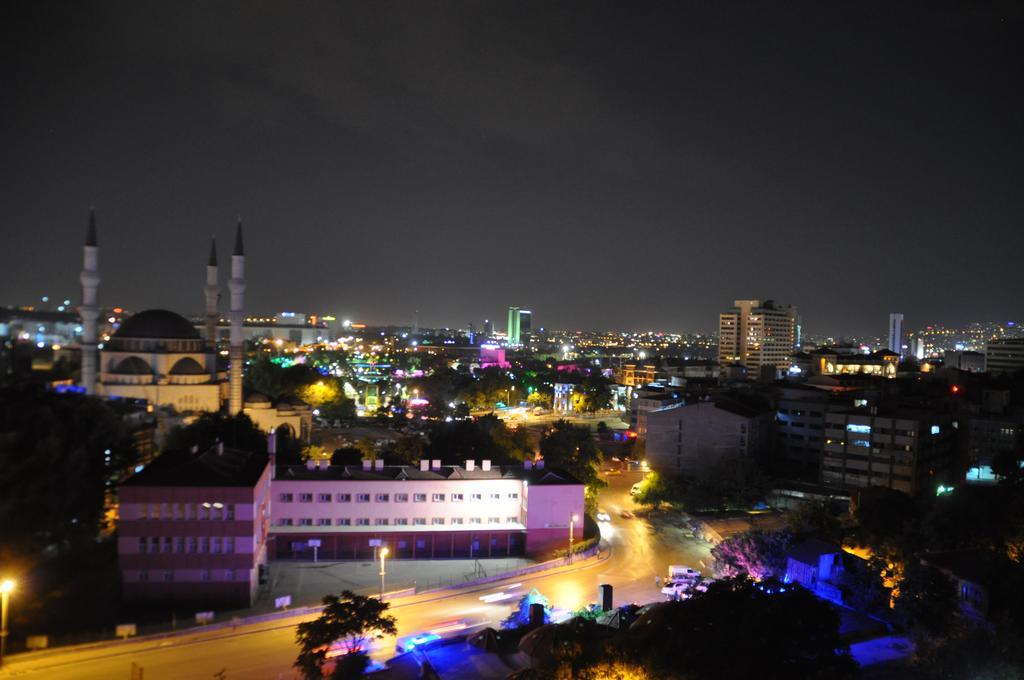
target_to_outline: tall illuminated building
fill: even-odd
[[[724,366],[735,364],[743,365],[750,375],[759,375],[761,368],[768,365],[782,371],[789,367],[796,346],[797,314],[795,307],[778,304],[771,300],[736,300],[732,309],[720,314],[719,337],[719,362]]]
[[[889,313],[889,319],[888,342],[888,350],[902,356],[902,328],[904,315],[901,313]]]
[[[520,317],[520,308],[512,306],[508,310],[507,333],[507,344],[510,346],[518,346],[521,344]]]
[[[524,345],[530,342],[532,334],[532,312],[529,310],[520,310],[519,315],[519,325],[520,339]]]

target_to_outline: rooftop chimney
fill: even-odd
[[[490,471],[491,469],[491,460],[487,459],[485,459],[481,461],[481,469],[484,471]]]
[[[369,459],[362,459],[362,469],[365,471],[371,471],[373,461]]]
[[[441,460],[439,459],[433,459],[431,462],[431,469],[440,469],[441,465]]]
[[[465,463],[465,470],[468,471],[473,471],[475,468],[475,461],[473,460],[466,460]]]
[[[374,462],[374,469],[378,471],[382,471],[384,468],[384,461],[381,457],[380,459],[376,459]]]
[[[528,459],[523,461],[523,466],[524,470],[531,470],[532,468],[532,461]]]
[[[420,471],[428,471],[430,466],[430,460],[428,459],[421,459],[420,462]]]

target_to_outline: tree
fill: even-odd
[[[659,510],[662,503],[670,501],[672,497],[673,491],[669,483],[660,473],[650,471],[644,479],[637,493],[633,497],[634,501],[642,505],[652,506],[655,511]]]
[[[425,449],[425,443],[421,437],[414,435],[400,437],[390,448],[386,454],[386,458],[390,464],[400,464],[411,465],[422,459]]]
[[[820,600],[802,587],[770,581],[759,583],[740,578],[716,582],[689,600],[662,604],[640,617],[615,644],[620,655],[642,665],[655,677],[724,678],[855,678],[858,670],[839,634],[839,615],[829,604]]]
[[[767,532],[759,530],[752,530],[729,537],[710,550],[714,561],[714,571],[719,577],[730,578],[745,576],[758,580],[772,577],[780,578],[784,575],[786,567],[786,553],[792,542],[792,535],[788,532]]]
[[[941,636],[949,630],[958,611],[956,588],[952,580],[936,568],[923,564],[917,559],[909,559],[905,565],[902,578],[898,583],[894,605],[894,612],[899,619],[919,637],[924,636],[932,637]]]
[[[130,473],[137,460],[129,430],[107,403],[95,398],[72,394],[60,395],[35,387],[19,387],[0,390],[0,525],[2,532],[0,543],[0,564],[20,564],[27,567],[45,549],[57,554],[68,553],[92,545],[102,524],[104,501],[107,485]]]
[[[855,610],[872,615],[880,615],[888,612],[891,593],[889,589],[885,587],[883,574],[886,569],[885,561],[875,555],[868,560],[855,559],[851,565],[843,571],[841,585],[843,593],[843,602]]]
[[[548,599],[535,588],[521,598],[515,608],[510,614],[502,623],[502,628],[510,629],[528,625],[530,622],[530,608],[532,604],[541,604],[544,608],[544,622],[549,623],[551,619],[551,615],[552,609]]]
[[[300,652],[294,664],[307,680],[322,679],[327,653],[331,648],[339,648],[344,651],[343,659],[336,666],[332,678],[360,677],[367,664],[366,652],[369,644],[373,640],[396,634],[397,630],[395,618],[386,613],[390,605],[375,598],[364,597],[347,590],[338,596],[328,595],[323,598],[324,608],[320,616],[315,620],[298,624],[296,638]]]
[[[529,406],[534,408],[538,407],[545,408],[550,408],[552,401],[552,397],[551,393],[537,390],[530,393],[527,398],[527,402]]]
[[[840,541],[842,530],[839,520],[826,503],[818,502],[802,503],[797,509],[789,510],[786,516],[787,528],[795,535],[807,534],[817,536],[823,540],[835,543]]]
[[[540,451],[546,465],[561,468],[585,484],[585,509],[591,515],[597,508],[597,492],[608,485],[598,476],[603,455],[586,426],[575,426],[564,420],[560,420],[553,424],[553,428],[541,437]]]
[[[861,538],[870,544],[877,545],[895,546],[903,542],[904,535],[918,516],[918,509],[913,499],[907,494],[881,486],[873,486],[862,489],[858,494],[855,509],[855,517],[858,523]]]
[[[232,416],[208,412],[202,414],[190,424],[174,428],[169,432],[164,446],[164,450],[188,450],[194,447],[200,451],[204,451],[222,441],[227,447],[247,451],[266,452],[267,448],[266,436],[246,414],[239,414]],[[279,438],[279,453],[281,443]]]

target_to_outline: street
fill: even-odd
[[[698,540],[681,538],[679,532],[654,532],[644,519],[620,519],[620,511],[636,509],[628,493],[631,485],[640,479],[640,472],[606,476],[610,486],[601,493],[600,506],[612,516],[611,522],[601,522],[601,533],[612,553],[605,561],[592,561],[563,573],[519,577],[481,586],[424,594],[392,604],[400,637],[434,629],[486,624],[497,628],[521,596],[534,587],[547,596],[553,606],[574,609],[595,601],[599,583],[613,584],[615,605],[632,601],[647,602],[662,599],[654,584],[655,575],[664,576],[669,564],[685,564],[701,569],[701,561],[708,563],[708,546]],[[0,677],[44,677],[48,680],[129,680],[132,662],[143,668],[145,680],[211,678],[224,668],[228,680],[279,678],[291,679],[300,677],[291,667],[297,653],[294,626],[304,618],[296,617],[220,631],[194,633],[162,640],[130,642],[68,652],[54,651],[13,656],[6,659]],[[394,639],[379,640],[371,655],[378,662],[394,656]],[[497,600],[487,603],[480,598],[493,594]]]

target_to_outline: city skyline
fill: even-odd
[[[76,289],[77,259],[88,208],[95,204],[104,251],[102,303],[201,311],[200,279],[211,232],[226,242],[239,215],[252,235],[250,296],[254,309],[329,309],[373,322],[411,320],[418,309],[422,326],[457,325],[498,315],[510,305],[528,305],[544,327],[648,327],[710,330],[730,300],[755,296],[791,302],[811,327],[845,335],[884,327],[888,311],[954,323],[1007,316],[1016,302],[1008,278],[1024,245],[1014,167],[1024,148],[1020,135],[1008,135],[1022,92],[1010,86],[1019,49],[1020,11],[959,7],[931,11],[810,5],[802,10],[652,7],[639,12],[609,3],[578,11],[570,5],[323,6],[299,15],[269,6],[213,9],[150,7],[144,12],[112,12],[89,2],[70,9],[23,5],[10,8],[2,72],[11,102],[0,115],[0,140],[7,152],[0,192],[6,210],[0,284],[8,305]],[[950,246],[966,237],[987,245],[985,258],[956,258]],[[629,281],[645,281],[653,293],[639,296]]]

